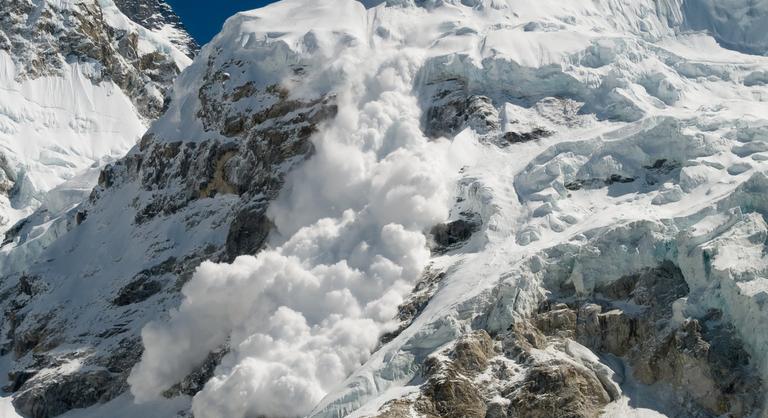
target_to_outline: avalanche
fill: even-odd
[[[535,312],[537,304],[561,286],[573,286],[582,297],[626,275],[672,261],[680,266],[691,292],[678,312],[686,318],[703,316],[707,309],[721,309],[742,336],[763,379],[768,376],[763,350],[765,280],[761,253],[746,252],[738,265],[719,243],[717,260],[700,265],[691,252],[705,244],[693,231],[711,213],[737,208],[762,213],[767,207],[740,199],[724,204],[748,181],[761,185],[765,83],[750,83],[768,64],[765,58],[724,49],[754,52],[761,40],[733,31],[743,15],[735,11],[749,6],[765,17],[768,10],[736,3],[727,15],[717,6],[675,2],[526,2],[522,1],[404,2],[365,6],[351,0],[285,1],[233,17],[206,51],[224,49],[233,44],[272,66],[301,65],[303,77],[281,80],[295,97],[335,96],[339,111],[312,139],[317,153],[292,173],[268,212],[275,225],[267,250],[226,264],[204,263],[183,290],[184,300],[168,321],[150,323],[142,333],[146,352],[128,380],[138,401],[153,398],[192,371],[213,350],[225,345],[230,350],[192,405],[195,416],[302,416],[345,416],[362,407],[370,414],[393,398],[413,399],[422,362],[446,349],[470,329],[483,328],[496,335]],[[423,311],[391,341],[381,344],[377,337],[398,327],[391,320],[426,267],[447,272]],[[482,220],[481,230],[463,247],[429,258],[423,233],[442,221],[462,219],[472,212]],[[196,136],[184,131],[196,122],[165,117],[151,131],[162,137]],[[190,71],[182,79],[186,84],[202,77]],[[731,278],[740,268],[751,272],[742,279]],[[766,231],[759,214],[752,230]],[[252,80],[263,86],[261,69]],[[693,30],[709,29],[716,37]]]
[[[380,51],[376,54],[359,40],[365,33],[366,11],[360,3],[350,2],[317,2],[308,7],[305,2],[285,2],[234,18],[240,28],[256,23],[257,30],[282,33],[281,41],[291,42],[290,27],[312,27],[311,36],[297,37],[303,48],[320,47],[314,55],[328,50],[330,63],[318,81],[329,85],[298,85],[295,89],[312,91],[329,90],[338,98],[339,114],[313,139],[318,153],[289,177],[286,187],[291,191],[281,196],[270,209],[277,231],[269,249],[254,257],[240,257],[231,265],[204,264],[184,291],[185,300],[168,324],[152,324],[142,331],[147,352],[129,380],[138,400],[143,400],[180,380],[213,349],[225,343],[234,349],[215,377],[195,400],[193,411],[199,416],[304,415],[362,362],[375,347],[382,331],[390,329],[398,307],[421,273],[430,255],[421,231],[449,216],[450,187],[461,167],[472,161],[472,145],[442,140],[430,141],[420,131],[418,101],[411,93],[421,54],[399,54]],[[332,52],[339,40],[349,45],[337,55]],[[245,37],[259,41],[262,35],[250,33]],[[232,20],[225,30],[236,30]],[[343,35],[335,31],[345,27]]]
[[[127,155],[99,170],[98,184],[83,203],[51,193],[52,207],[75,205],[76,222],[50,221],[46,239],[6,251],[3,310],[15,320],[3,322],[4,348],[13,353],[14,404],[21,412],[49,417],[77,407],[69,416],[162,413],[189,408],[196,417],[304,416],[322,417],[693,416],[767,416],[768,260],[766,256],[768,192],[768,60],[761,25],[768,16],[768,5],[756,1],[660,0],[388,0],[283,0],[264,8],[236,14],[176,79],[163,112]],[[83,162],[66,187],[85,189],[98,170]],[[49,221],[38,212],[31,225]],[[99,104],[99,93],[83,90]]]

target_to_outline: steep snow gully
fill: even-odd
[[[173,84],[169,106],[129,155],[102,171],[97,189],[76,209],[80,218],[30,262],[22,249],[8,253],[10,277],[23,285],[22,318],[13,324],[13,348],[26,369],[37,368],[13,402],[29,411],[53,392],[45,375],[73,382],[118,382],[85,414],[158,405],[156,410],[191,410],[195,417],[595,417],[718,416],[767,417],[768,347],[768,101],[768,35],[760,29],[768,18],[768,1],[737,0],[389,0],[286,0],[232,17]],[[140,328],[143,350],[125,344]],[[73,296],[78,285],[91,287]]]

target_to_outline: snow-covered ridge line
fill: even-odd
[[[169,41],[188,57],[193,58],[196,53],[199,49],[197,42],[188,34],[181,19],[176,15],[169,4],[163,0],[113,0],[118,9],[126,16],[134,22],[158,34],[157,39],[161,42],[167,42]]]

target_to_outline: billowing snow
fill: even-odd
[[[203,264],[192,283],[183,290],[187,298],[168,324],[153,323],[142,331],[147,351],[129,381],[138,400],[147,399],[187,374],[189,365],[204,359],[210,349],[228,341],[236,349],[231,363],[195,398],[193,411],[200,416],[243,416],[253,413],[272,415],[304,415],[364,361],[396,314],[396,310],[430,258],[422,231],[448,216],[452,185],[461,166],[474,162],[471,142],[429,141],[420,130],[420,112],[411,84],[418,68],[419,56],[371,56],[360,38],[365,34],[366,11],[358,2],[318,1],[307,11],[291,13],[304,2],[283,2],[253,14],[241,14],[229,22],[227,28],[286,30],[285,13],[292,14],[291,24],[317,29],[319,45],[323,44],[322,26],[332,22],[329,16],[347,16],[352,28],[341,37],[351,48],[335,58],[348,68],[367,69],[342,79],[342,69],[330,68],[328,76],[341,106],[338,118],[315,139],[319,152],[288,180],[291,191],[276,202],[271,211],[278,231],[271,250],[254,257],[241,257],[232,265]],[[270,42],[269,34],[249,33],[250,43]],[[274,8],[274,23],[259,16],[270,16]],[[290,34],[279,38],[294,43]]]

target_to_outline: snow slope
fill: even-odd
[[[150,5],[162,9],[164,15],[154,17],[150,25],[121,1],[125,14],[111,1],[43,1],[11,0],[3,3],[0,19],[0,165],[0,232],[3,236],[0,252],[0,276],[6,289],[16,273],[25,271],[45,248],[76,222],[76,207],[90,194],[104,166],[125,154],[145,132],[148,124],[163,109],[165,92],[179,71],[188,65],[195,46],[167,5],[159,0]],[[0,416],[15,416],[10,398],[4,398]],[[4,303],[12,303],[7,294],[3,298]],[[141,9],[142,1],[131,5]],[[13,321],[6,316],[4,326]]]
[[[768,233],[766,110],[768,58],[759,55],[760,35],[742,25],[744,14],[759,22],[768,10],[753,2],[733,2],[727,12],[707,2],[667,0],[536,1],[498,0],[357,2],[350,0],[284,1],[234,16],[175,83],[169,108],[127,156],[106,167],[88,201],[78,206],[79,221],[70,223],[33,261],[20,258],[4,287],[14,296],[9,309],[23,319],[8,328],[17,371],[34,370],[15,395],[15,404],[27,410],[91,381],[110,389],[80,406],[108,400],[117,406],[130,395],[140,404],[168,397],[187,402],[196,417],[301,416],[448,416],[517,416],[555,410],[572,416],[766,416],[763,383],[768,378],[765,244]],[[97,415],[109,403],[83,412]],[[563,399],[556,410],[546,402]]]
[[[123,155],[137,140],[145,129],[145,122],[137,113],[129,98],[113,84],[96,86],[83,73],[88,71],[87,66],[73,65],[64,76],[46,77],[41,79],[17,81],[16,67],[9,55],[2,50],[2,102],[4,126],[2,132],[3,154],[18,185],[12,200],[3,195],[3,232],[38,207],[44,199],[47,192],[94,164],[102,165],[102,157],[116,158]]]

